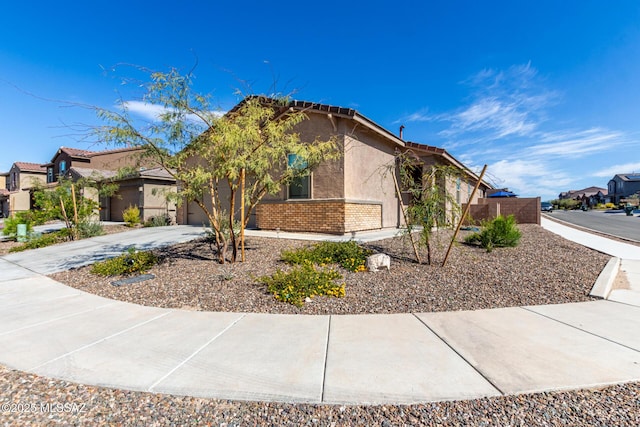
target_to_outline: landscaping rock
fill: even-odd
[[[379,254],[374,254],[367,257],[366,264],[367,269],[371,272],[377,272],[379,268],[386,267],[389,272],[390,270],[390,256],[383,253],[377,253]]]

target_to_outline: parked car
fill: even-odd
[[[541,202],[541,211],[552,212],[553,210],[553,206],[551,203],[547,202]]]

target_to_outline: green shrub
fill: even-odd
[[[44,247],[59,243],[64,239],[60,233],[56,232],[57,233],[52,233],[35,236],[31,237],[27,242],[19,246],[14,247],[9,250],[9,252],[20,252],[26,250],[35,249]]]
[[[17,228],[18,224],[27,224],[27,233],[31,233],[34,223],[34,214],[30,211],[23,211],[21,212],[15,212],[12,216],[5,219],[4,222],[3,234],[9,236],[15,237],[17,234]]]
[[[123,219],[128,227],[132,227],[140,223],[140,211],[138,207],[130,205],[128,208],[123,211]]]
[[[157,263],[158,259],[153,253],[146,251],[136,251],[135,248],[130,248],[126,253],[117,257],[93,264],[91,271],[94,274],[105,276],[127,275],[135,273],[143,273],[147,271]]]
[[[345,296],[345,283],[338,284],[333,281],[338,280],[342,280],[343,276],[335,270],[318,267],[307,261],[287,272],[280,270],[270,276],[264,276],[258,279],[261,283],[266,284],[269,292],[274,294],[277,300],[293,304],[299,307],[303,306],[306,297],[312,298],[318,295],[341,297]]]
[[[479,243],[481,247],[487,250],[487,252],[491,252],[494,247],[513,247],[517,246],[521,237],[521,233],[517,227],[515,217],[512,215],[505,217],[499,215],[491,221],[483,221],[481,231],[467,236],[465,240],[468,243]]]
[[[155,227],[166,226],[171,225],[171,219],[169,216],[165,215],[156,215],[158,216],[153,216],[151,217],[144,223],[144,227]]]
[[[366,257],[373,252],[361,247],[354,241],[348,241],[346,242],[321,242],[309,248],[304,248],[288,251],[283,251],[281,255],[282,260],[290,264],[301,264],[308,262],[321,265],[335,263],[350,271],[356,272],[365,270]]]
[[[100,222],[96,221],[84,220],[86,221],[81,221],[78,225],[78,229],[80,238],[88,238],[102,235],[104,234],[104,230]]]

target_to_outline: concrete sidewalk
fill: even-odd
[[[230,399],[352,404],[408,403],[475,398],[542,391],[593,387],[640,379],[640,307],[603,300],[583,303],[442,313],[312,316],[200,312],[145,307],[98,297],[63,285],[43,276],[41,270],[60,268],[48,262],[49,253],[39,252],[35,258],[49,267],[41,267],[29,257],[0,260],[0,363],[12,368],[85,384],[164,393]],[[120,244],[138,243],[150,245],[168,241],[167,236],[131,232],[130,236],[119,236]],[[71,253],[85,261],[96,258],[101,250],[95,244],[83,249],[79,241]],[[202,229],[175,233],[185,238]],[[102,249],[113,249],[113,240]],[[61,264],[76,265],[73,260]]]
[[[601,277],[598,281],[603,283],[596,283],[597,291],[591,294],[609,300],[634,305],[640,307],[640,246],[630,244],[586,232],[543,217],[541,222],[542,227],[567,239],[616,258],[603,270],[610,277]]]

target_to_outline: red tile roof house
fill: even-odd
[[[54,183],[58,181],[59,176],[69,176],[75,180],[90,177],[116,182],[119,186],[117,193],[111,197],[98,197],[94,191],[84,195],[100,201],[100,220],[107,221],[123,221],[123,211],[130,206],[136,206],[140,209],[142,222],[156,216],[167,216],[174,223],[176,219],[176,209],[175,204],[167,201],[165,195],[167,191],[176,191],[176,182],[166,171],[152,167],[148,160],[143,157],[144,149],[136,147],[132,147],[99,151],[92,151],[66,147],[61,147],[56,153],[47,167],[47,183]],[[129,168],[133,172],[121,177],[117,176],[118,171],[123,168]]]
[[[302,188],[296,187],[283,188],[278,194],[267,196],[258,205],[248,225],[258,229],[339,234],[401,226],[404,222],[392,175],[384,172],[395,165],[395,154],[411,149],[428,166],[434,164],[455,165],[464,172],[460,181],[454,178],[446,184],[447,189],[462,203],[467,203],[478,177],[443,149],[406,141],[352,109],[301,101],[292,101],[287,107],[305,111],[309,119],[299,124],[296,130],[304,141],[313,142],[316,138],[327,139],[332,135],[337,135],[342,156],[339,160],[323,162],[311,172],[309,178],[302,181]],[[178,223],[201,225],[209,223],[202,211],[195,203],[184,203],[178,212]],[[474,200],[480,199],[491,186],[483,182]]]
[[[26,211],[33,207],[33,202],[30,190],[37,183],[44,184],[46,181],[46,166],[40,164],[25,162],[14,162],[6,177],[6,190],[0,197],[3,209],[7,210],[6,214],[9,216],[17,212]]]

